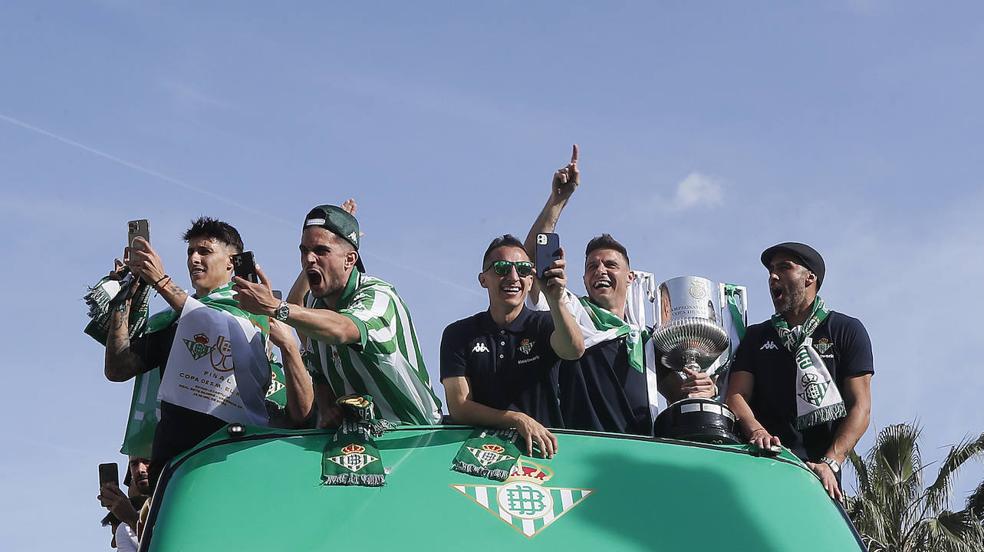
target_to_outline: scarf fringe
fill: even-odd
[[[498,481],[504,481],[509,475],[509,470],[500,469],[491,469],[455,459],[452,464],[452,469],[456,471],[470,475],[487,478]]]
[[[833,421],[844,417],[847,413],[846,408],[843,402],[840,402],[821,408],[815,410],[806,415],[796,418],[795,423],[796,430],[802,430],[820,424]]]
[[[359,486],[380,487],[385,485],[385,475],[381,474],[352,474],[326,475],[322,477],[323,481],[322,486],[332,486],[336,485],[345,486]]]

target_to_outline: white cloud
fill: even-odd
[[[723,184],[720,179],[694,171],[689,174],[677,184],[674,196],[670,199],[658,195],[653,203],[656,209],[663,211],[682,211],[697,208],[717,207],[723,204],[724,194]]]

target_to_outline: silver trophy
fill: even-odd
[[[687,368],[697,371],[706,371],[730,345],[730,338],[718,319],[720,308],[717,287],[711,281],[700,277],[686,276],[672,279],[662,283],[659,290],[659,322],[652,337],[656,350],[662,353],[662,365],[677,371]]]
[[[672,279],[662,283],[659,289],[659,321],[653,333],[652,340],[664,366],[679,372],[686,368],[700,372],[707,371],[730,345],[730,337],[718,318],[721,314],[718,287],[706,278],[687,276]],[[717,443],[739,443],[734,433],[736,416],[726,405],[712,399],[698,398],[685,398],[670,405],[654,420],[654,433],[655,437]]]

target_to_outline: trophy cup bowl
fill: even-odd
[[[653,331],[652,340],[664,366],[679,372],[685,368],[700,372],[706,371],[730,345],[730,338],[716,318],[715,294],[711,290],[717,288],[709,280],[697,277],[680,277],[664,282],[660,287],[660,310],[662,314],[659,326]],[[727,406],[716,400],[705,398],[685,398],[670,405],[655,418],[654,425],[654,436],[659,437],[704,442],[729,444],[740,443],[734,432],[737,418]]]

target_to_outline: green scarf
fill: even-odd
[[[516,463],[521,454],[515,443],[517,434],[515,430],[476,430],[469,439],[464,442],[453,460],[451,469],[460,472],[503,482],[509,475],[511,469]]]
[[[83,299],[89,307],[88,315],[91,320],[84,329],[84,333],[97,340],[100,344],[105,345],[107,337],[112,310],[122,307],[126,298],[134,294],[129,319],[129,338],[141,335],[145,328],[149,312],[149,297],[150,285],[138,286],[139,282],[138,278],[130,276],[127,268],[120,273],[123,278],[103,277],[93,286],[89,287],[87,292]]]
[[[847,413],[843,400],[822,359],[812,345],[812,334],[829,315],[822,299],[818,295],[814,301],[809,318],[801,325],[790,329],[786,320],[777,313],[772,316],[771,322],[784,346],[794,355],[797,372],[795,393],[797,398],[797,416],[794,422],[795,427],[800,430],[844,417]]]
[[[579,299],[587,312],[595,331],[591,331],[585,324],[580,324],[584,337],[585,349],[596,344],[625,336],[629,363],[635,370],[641,373],[645,372],[645,344],[650,338],[649,329],[636,330],[629,324],[611,312],[595,304],[587,297],[583,297]]]
[[[376,487],[385,485],[385,473],[380,452],[374,440],[393,427],[388,421],[374,419],[372,397],[368,395],[348,395],[338,399],[337,404],[342,407],[344,419],[334,436],[326,445],[323,451],[322,466],[322,480],[325,485],[364,486]]]

